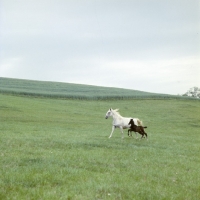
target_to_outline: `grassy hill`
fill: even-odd
[[[75,84],[67,83],[53,82],[37,81],[17,79],[5,78],[0,78],[0,93],[5,93],[35,96],[51,97],[58,98],[62,98],[85,99],[116,99],[149,98],[184,98],[179,96],[163,94],[159,94],[139,91],[137,90],[133,90],[116,88],[106,87],[102,87],[87,85]]]

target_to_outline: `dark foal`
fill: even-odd
[[[128,136],[133,136],[131,135],[133,134],[130,135],[130,134],[132,131],[140,133],[142,135],[141,140],[145,135],[147,139],[147,134],[144,130],[144,128],[148,128],[145,126],[146,127],[140,126],[136,126],[134,123],[133,119],[131,119],[129,123],[129,125],[131,125],[129,130],[128,131]]]

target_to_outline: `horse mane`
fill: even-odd
[[[120,116],[121,116],[119,112],[119,109],[112,109],[112,112],[117,115]]]

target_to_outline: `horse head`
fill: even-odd
[[[108,119],[108,117],[112,116],[112,108],[110,108],[107,112],[105,118],[106,119]]]

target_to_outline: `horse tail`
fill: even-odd
[[[147,128],[147,126],[145,126],[142,128]]]
[[[141,120],[137,119],[138,126],[143,126],[143,122]]]

